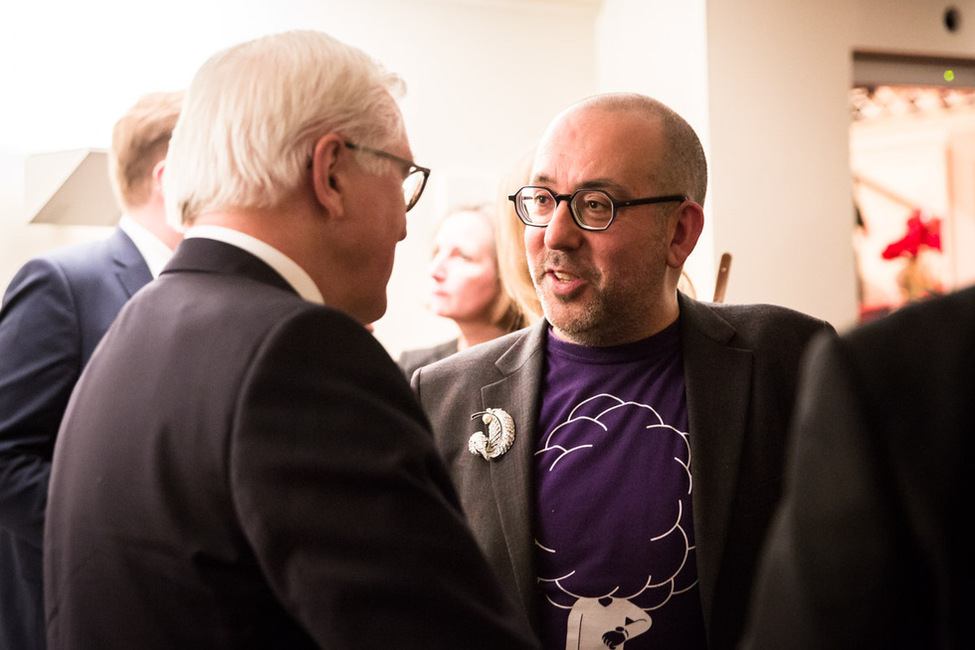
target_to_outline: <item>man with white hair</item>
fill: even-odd
[[[433,445],[427,422],[395,363],[364,326],[383,315],[395,246],[406,234],[405,214],[419,198],[429,171],[414,164],[395,95],[403,83],[360,51],[319,32],[303,31],[268,36],[221,51],[202,66],[192,83],[172,141],[164,183],[170,219],[186,227],[186,238],[157,282],[130,302],[109,332],[71,398],[55,454],[45,546],[47,632],[50,648],[532,648],[535,643],[525,621],[502,592],[467,527],[450,482]]]

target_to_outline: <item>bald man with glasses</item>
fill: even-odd
[[[833,330],[826,322],[780,307],[723,305],[694,301],[676,290],[682,269],[702,230],[707,171],[702,145],[686,121],[658,101],[632,93],[591,97],[567,109],[552,122],[538,146],[529,184],[509,196],[523,224],[529,268],[546,317],[540,323],[414,372],[411,383],[430,419],[476,537],[505,586],[518,597],[547,649],[734,648],[743,626],[755,562],[781,487],[782,462],[802,351],[814,333]]]

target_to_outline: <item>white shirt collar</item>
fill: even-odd
[[[254,255],[270,266],[287,281],[296,292],[305,300],[319,304],[324,304],[324,300],[318,288],[306,271],[283,253],[261,240],[242,232],[221,226],[207,225],[192,226],[185,232],[184,239],[195,238],[207,238],[233,245]]]
[[[153,278],[156,278],[172,257],[173,251],[164,243],[146,228],[137,222],[127,214],[123,214],[118,222],[118,226],[133,242],[146,263]]]

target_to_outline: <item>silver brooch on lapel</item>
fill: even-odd
[[[515,433],[515,428],[513,420],[507,412],[501,409],[489,408],[484,411],[473,414],[471,420],[480,417],[483,423],[489,427],[487,435],[480,431],[473,434],[469,440],[469,449],[472,454],[480,455],[486,460],[491,460],[505,453],[512,445]]]

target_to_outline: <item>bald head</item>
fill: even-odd
[[[553,124],[569,114],[581,111],[598,111],[607,113],[607,119],[612,119],[613,113],[629,113],[645,117],[649,128],[659,128],[663,146],[661,152],[648,152],[648,173],[660,182],[662,187],[673,188],[667,190],[681,192],[700,205],[704,205],[707,183],[707,163],[702,145],[694,130],[680,115],[658,100],[636,93],[609,93],[589,97],[573,105],[556,118]],[[659,155],[659,166],[653,164]]]

